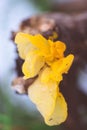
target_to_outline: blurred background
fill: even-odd
[[[11,82],[17,75],[17,74],[14,69],[16,65],[15,60],[17,57],[17,55],[15,51],[15,47],[11,40],[10,39],[12,30],[16,31],[18,28],[21,21],[25,19],[34,15],[43,13],[44,12],[55,12],[74,13],[79,13],[87,10],[87,0],[4,0],[0,1],[0,130],[64,130],[68,129],[64,127],[64,125],[50,127],[44,124],[43,120],[41,116],[37,111],[35,106],[34,106],[26,95],[21,96],[16,94],[15,93],[11,88]],[[80,85],[79,89],[86,95],[87,95],[87,67],[85,67],[83,71],[80,71],[80,75],[78,79]],[[84,115],[84,107],[81,109],[83,113]],[[87,116],[85,118],[86,122],[87,120]]]

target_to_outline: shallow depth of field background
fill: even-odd
[[[78,11],[78,10],[76,7],[71,9],[61,8],[61,6],[60,5],[58,9],[55,5],[56,4],[52,4],[53,1],[57,1],[58,6],[59,5],[63,4],[66,5],[66,2],[71,2],[68,0],[1,0],[0,3],[0,130],[66,130],[63,125],[50,127],[44,124],[43,119],[37,110],[33,103],[31,103],[31,102],[27,96],[23,95],[24,96],[16,95],[14,92],[11,88],[11,82],[17,75],[14,69],[15,67],[15,60],[17,56],[15,51],[15,47],[11,40],[10,41],[11,31],[13,30],[17,30],[18,28],[18,26],[22,20],[33,15],[38,14],[44,12],[51,11],[55,11],[55,9],[58,13],[59,11],[66,12],[73,11],[71,12]],[[78,80],[80,85],[80,90],[87,95],[87,66],[81,73]],[[70,0],[73,1],[75,0]]]

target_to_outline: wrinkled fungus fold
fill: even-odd
[[[28,94],[32,102],[35,103],[36,106],[39,111],[44,118],[45,123],[50,126],[57,125],[58,125],[65,121],[67,117],[68,113],[67,106],[65,99],[60,91],[59,87],[60,83],[63,79],[63,74],[66,73],[67,73],[71,66],[74,58],[73,54],[69,54],[69,55],[65,57],[64,55],[65,49],[66,51],[66,46],[63,42],[59,41],[53,42],[54,41],[45,39],[42,35],[38,34],[33,36],[32,35],[19,32],[16,36],[15,41],[16,44],[18,49],[19,55],[24,61],[22,68],[22,71],[24,75],[25,80],[26,79],[34,77],[37,75],[39,75],[38,76],[34,82],[34,83],[29,86],[28,90]]]

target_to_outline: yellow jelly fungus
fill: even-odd
[[[49,35],[49,38],[50,40],[54,40],[58,38],[58,34],[54,31],[50,37]]]
[[[39,75],[38,76],[34,82],[34,83],[29,86],[28,90],[28,94],[33,103],[35,103],[38,109],[44,118],[46,124],[51,126],[60,124],[66,120],[67,116],[67,104],[62,94],[59,89],[59,86],[60,82],[63,78],[63,74],[68,72],[72,64],[74,57],[72,54],[67,55],[69,56],[64,57],[64,51],[66,50],[66,46],[63,42],[59,41],[54,42],[49,39],[50,40],[45,39],[42,35],[38,34],[34,36],[33,36],[29,34],[25,34],[20,32],[16,35],[15,42],[17,45],[20,57],[23,59],[24,59],[24,63],[22,67],[22,70],[24,74],[24,78],[26,79],[34,77],[37,75]]]

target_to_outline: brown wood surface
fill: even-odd
[[[39,33],[41,34],[48,39],[50,37],[48,36],[53,36],[54,31],[55,32],[57,33],[58,37],[53,40],[57,41],[55,40],[60,40],[66,43],[67,47],[67,51],[66,51],[65,55],[69,53],[73,53],[75,55],[75,59],[73,64],[68,74],[66,75],[64,75],[64,79],[61,83],[60,88],[66,99],[68,104],[69,111],[69,115],[67,120],[64,124],[67,129],[68,130],[87,130],[87,95],[78,89],[79,87],[77,81],[79,72],[84,69],[87,64],[87,12],[83,12],[85,13],[75,15],[71,15],[59,13],[51,13],[34,16],[25,20],[21,23],[18,31],[16,32],[12,32],[12,40],[14,40],[14,38],[17,32],[21,31],[22,32],[33,34],[33,35]],[[22,76],[21,67],[23,61],[19,58],[18,57],[16,64],[17,62],[17,68],[18,76]]]

